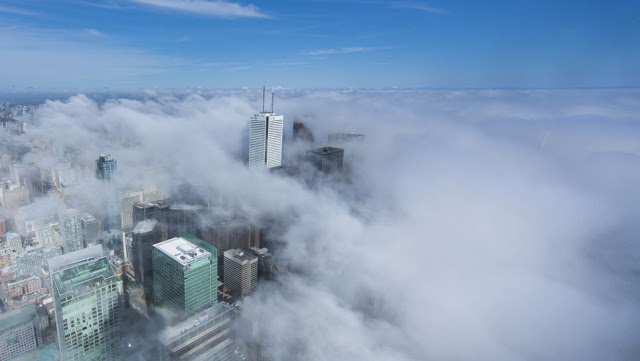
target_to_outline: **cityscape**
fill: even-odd
[[[606,2],[513,2],[344,0],[283,1],[207,0],[4,0],[0,5],[0,222],[0,361],[475,361],[640,360],[640,242],[640,3],[628,0]]]

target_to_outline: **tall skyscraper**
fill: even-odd
[[[252,292],[257,287],[258,267],[258,257],[251,253],[240,249],[232,249],[224,252],[224,283],[225,287],[233,297],[240,298]]]
[[[6,360],[37,348],[42,344],[41,335],[35,305],[28,305],[18,309],[0,314],[0,360]]]
[[[124,248],[122,241],[122,227],[120,197],[111,189],[102,206],[102,211],[103,223],[102,221],[103,230],[109,233],[107,245],[109,249],[117,251],[121,254]],[[96,162],[96,177],[100,180],[110,183],[114,180],[117,173],[117,161],[109,154],[104,155],[100,155]]]
[[[306,152],[306,160],[310,163],[317,169],[325,173],[332,173],[341,170],[343,165],[344,150],[340,148],[330,147],[324,147],[315,149]]]
[[[96,162],[96,177],[101,180],[106,181],[111,181],[115,176],[117,172],[117,161],[109,154],[104,155],[100,155]]]
[[[163,331],[159,336],[159,355],[161,361],[178,360],[204,360],[227,361],[237,360],[234,354],[234,324],[235,312],[231,306],[223,301],[213,306],[200,312],[180,323]]]
[[[210,306],[217,302],[217,251],[214,247],[195,237],[183,232],[180,236],[153,245],[152,256],[154,306],[164,308],[178,315],[190,314]]]
[[[264,108],[264,92],[263,95],[263,111],[252,116],[250,122],[249,147],[249,166],[265,166],[269,168],[280,166],[282,162],[282,153],[283,131],[284,119],[283,115],[278,115],[273,112],[273,101],[271,112],[266,112]]]
[[[142,284],[144,289],[147,305],[152,301],[153,286],[152,251],[154,244],[161,242],[162,233],[159,228],[156,220],[150,219],[139,222],[133,230],[132,236],[131,259],[135,275],[136,281]]]
[[[68,209],[63,211],[59,214],[60,228],[62,239],[63,252],[67,253],[79,250],[84,248],[84,244],[82,226],[79,213],[76,209]]]
[[[98,222],[94,216],[88,213],[83,213],[80,219],[81,220],[81,224],[83,235],[84,242],[88,244],[92,242],[97,238],[99,231],[99,226]]]
[[[121,281],[115,274],[108,261],[103,255],[102,247],[99,245],[49,259],[48,262],[50,271],[59,349],[64,360],[116,360],[120,358],[120,353]]]

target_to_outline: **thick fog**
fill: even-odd
[[[215,192],[236,198],[241,211],[267,229],[269,238],[282,241],[282,247],[274,251],[286,269],[277,281],[260,284],[257,292],[244,301],[242,316],[255,322],[253,329],[240,337],[259,340],[272,360],[640,360],[640,245],[640,92],[636,90],[585,90],[515,91],[393,91],[381,92],[283,91],[276,94],[275,111],[285,115],[287,159],[295,159],[294,151],[305,147],[290,143],[293,119],[302,120],[314,134],[316,147],[326,145],[328,133],[353,132],[366,134],[365,142],[345,153],[349,177],[312,184],[245,167],[249,117],[262,108],[260,91],[221,92],[199,95],[148,92],[137,99],[119,99],[98,103],[83,95],[46,103],[36,114],[35,124],[24,138],[50,140],[59,154],[66,149],[78,149],[80,161],[89,164],[100,154],[111,153],[118,162],[118,183],[123,187],[152,181],[167,193],[185,181],[204,194]],[[75,196],[91,202],[99,182],[87,180],[76,187]]]

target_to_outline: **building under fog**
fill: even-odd
[[[264,110],[264,98],[263,100],[263,111],[252,116],[250,120],[249,139],[249,158],[248,162],[250,166],[265,166],[269,168],[280,166],[282,162],[282,148],[283,136],[284,116],[275,114],[272,107],[271,113]]]
[[[42,345],[41,335],[35,305],[28,305],[18,309],[0,314],[0,360],[7,360],[33,350]]]
[[[109,154],[104,155],[100,155],[96,162],[96,177],[103,181],[112,181],[115,177],[117,173],[117,161]]]
[[[107,259],[103,255],[102,247],[98,245],[49,259],[48,263],[50,271],[59,349],[64,360],[119,360],[121,352],[120,348],[121,336],[120,322],[121,318],[121,288],[122,281],[116,276]]]
[[[150,219],[138,223],[132,232],[131,250],[130,257],[134,272],[136,281],[143,285],[144,290],[147,303],[152,299],[153,287],[153,282],[152,255],[153,245],[162,241],[162,235],[156,220]]]
[[[211,306],[217,302],[217,249],[193,236],[183,232],[177,237],[153,245],[152,256],[153,282],[153,303],[155,307],[161,307],[177,315],[190,314]]]
[[[163,331],[159,336],[159,357],[160,361],[179,360],[203,360],[226,361],[236,360],[234,338],[234,322],[235,312],[229,304],[221,302],[196,314],[180,323]]]
[[[65,253],[76,251],[84,248],[84,241],[82,225],[79,213],[76,209],[68,209],[63,211],[59,215],[60,228],[62,239],[62,246]]]
[[[224,286],[234,298],[240,298],[255,290],[257,286],[258,268],[258,257],[251,253],[240,249],[232,249],[224,252]]]
[[[99,222],[97,220],[94,216],[88,213],[83,213],[80,218],[83,239],[86,245],[87,244],[94,242],[99,234],[100,228]]]
[[[342,170],[344,153],[344,149],[333,147],[323,147],[315,149],[306,152],[306,161],[313,165],[315,168],[324,173],[333,173]]]

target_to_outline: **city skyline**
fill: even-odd
[[[548,1],[511,3],[460,1],[321,1],[301,2],[282,0],[270,2],[186,0],[42,1],[7,0],[0,8],[0,43],[4,52],[4,63],[0,70],[0,90],[85,90],[171,88],[258,88],[265,84],[290,88],[530,88],[637,87],[640,71],[636,65],[640,60],[639,3],[630,0],[584,3],[572,0],[560,3]]]

